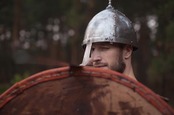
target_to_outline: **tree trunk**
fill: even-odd
[[[21,9],[21,0],[14,0],[14,16],[13,23],[12,36],[12,40],[13,38],[12,43],[12,50],[15,51],[15,50],[19,44],[19,35],[20,21],[21,11],[20,13]]]
[[[151,52],[150,47],[150,43],[149,28],[147,26],[147,22],[146,17],[143,17],[140,22],[141,24],[141,28],[139,32],[140,36],[139,43],[139,48],[136,53],[137,58],[136,56],[137,61],[136,59],[137,66],[138,68],[137,67],[137,72],[138,76],[137,77],[143,84],[147,85],[147,70],[150,63],[150,57],[151,55],[150,50]]]

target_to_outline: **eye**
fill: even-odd
[[[95,49],[94,47],[91,47],[90,57],[91,57]]]
[[[110,49],[110,47],[108,46],[102,46],[101,45],[100,50],[104,51]]]
[[[92,53],[95,49],[93,46],[91,49],[91,51]]]

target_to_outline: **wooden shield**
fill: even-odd
[[[0,96],[0,115],[174,115],[173,109],[155,93],[140,83],[122,74],[109,70],[105,70],[97,68],[87,67],[70,67],[66,67],[48,70],[42,72],[29,77],[17,83],[10,88]]]

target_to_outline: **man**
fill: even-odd
[[[114,9],[111,5],[111,3],[109,3],[108,7],[104,10],[95,15],[89,23],[85,33],[85,36],[83,42],[83,46],[85,47],[85,51],[83,61],[81,65],[86,66],[92,66],[101,68],[114,70],[124,74],[136,80],[133,70],[132,63],[131,64],[132,56],[132,52],[136,50],[137,48],[137,42],[136,35],[131,22],[126,16],[117,10]]]

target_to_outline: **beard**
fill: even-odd
[[[120,51],[120,53],[117,63],[114,64],[110,66],[110,69],[118,72],[123,73],[125,69],[126,65],[124,61],[123,62],[123,58],[122,51]]]
[[[110,69],[118,72],[123,73],[125,69],[125,65],[126,66],[124,62],[118,62],[118,64],[110,67]]]

